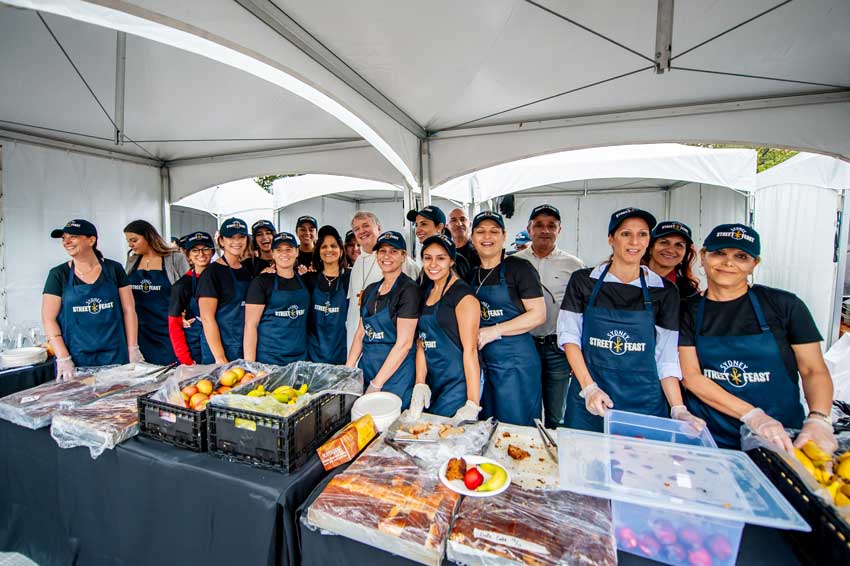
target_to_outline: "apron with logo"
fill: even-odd
[[[202,358],[201,341],[203,330],[198,303],[196,295],[197,280],[197,276],[193,269],[191,277],[192,293],[185,312],[185,320],[194,320],[187,329],[184,326],[184,333],[191,357],[197,363],[201,363]]]
[[[314,362],[341,365],[345,364],[347,355],[347,344],[346,321],[348,305],[347,293],[342,284],[342,274],[340,274],[329,292],[321,291],[317,282],[312,293],[312,312],[309,318],[308,348],[310,360]]]
[[[225,356],[229,362],[243,357],[243,340],[245,320],[244,313],[245,299],[249,285],[249,281],[238,281],[226,260],[223,258],[230,274],[234,290],[234,296],[228,304],[219,301],[215,315]],[[204,332],[201,336],[202,364],[215,364],[215,359],[209,347]]]
[[[445,293],[451,280],[450,274],[438,301],[433,305],[423,305],[418,324],[418,342],[424,351],[427,368],[427,383],[431,391],[431,403],[427,412],[441,416],[452,417],[467,401],[467,388],[463,360],[463,351],[442,328],[438,320],[438,313]]]
[[[138,322],[138,344],[145,360],[150,363],[158,365],[168,365],[176,361],[168,330],[168,313],[170,298],[171,284],[166,273],[163,259],[163,270],[144,270],[137,268],[141,260],[140,255],[128,276],[133,293]]]
[[[533,419],[540,418],[542,411],[542,387],[541,364],[532,336],[527,332],[519,335],[505,336],[486,345],[481,351],[481,359],[484,376],[481,404],[483,418],[494,417],[502,422],[524,426],[534,426]],[[497,285],[479,286],[475,293],[481,303],[482,327],[508,322],[526,311],[516,307],[511,299],[505,276],[504,261],[499,266],[499,281]]]
[[[73,262],[71,263],[68,282],[63,291],[60,324],[64,340],[74,363],[78,367],[89,367],[118,364],[125,364],[129,362],[122,310],[118,288],[105,263],[101,260],[101,274],[93,284],[75,283]]]
[[[276,272],[274,287],[261,317],[257,330],[258,335],[256,353],[257,362],[278,365],[285,365],[298,360],[307,360],[307,320],[310,303],[310,296],[300,277],[296,273],[295,278],[299,286],[297,290],[280,289],[280,278]]]
[[[611,397],[615,409],[660,417],[668,417],[668,406],[660,382],[655,357],[655,323],[650,296],[642,269],[639,274],[643,298],[644,308],[640,310],[621,310],[596,307],[595,303],[611,264],[609,264],[596,282],[583,315],[582,340],[582,354],[589,373],[600,388]],[[591,414],[585,407],[585,400],[579,396],[581,387],[577,379],[572,379],[568,390],[566,427],[599,432],[603,432],[603,418]]]
[[[361,308],[361,317],[365,332],[363,339],[362,354],[358,365],[364,374],[364,381],[368,384],[379,372],[397,339],[397,327],[391,316],[389,304],[397,289],[401,275],[393,285],[382,308],[373,314],[369,314],[367,306],[376,297],[383,280],[375,285],[370,293],[365,299]],[[402,398],[402,410],[409,408],[415,379],[415,348],[411,347],[409,352],[393,375],[384,384],[381,390],[392,393]]]
[[[700,298],[695,321],[695,340],[697,353],[703,375],[732,395],[757,407],[789,428],[801,428],[804,417],[798,382],[789,375],[774,337],[767,324],[759,300],[751,289],[748,295],[761,330],[760,334],[732,336],[705,336],[700,334],[704,317],[705,297]],[[705,420],[711,433],[719,447],[740,449],[740,421],[705,404],[695,396],[685,391],[685,403],[691,413]]]

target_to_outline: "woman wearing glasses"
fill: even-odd
[[[201,361],[201,334],[203,333],[196,293],[198,279],[210,263],[214,250],[214,241],[208,233],[199,231],[191,233],[178,240],[178,244],[187,256],[191,267],[172,287],[169,309],[168,328],[172,346],[180,364],[193,365]]]

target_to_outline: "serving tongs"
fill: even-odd
[[[423,460],[417,456],[411,454],[389,436],[385,436],[384,441],[385,443],[403,456],[417,467],[423,470],[428,470],[428,464]]]
[[[548,433],[540,419],[535,418],[533,421],[536,427],[549,456],[557,463],[558,461],[557,444]]]

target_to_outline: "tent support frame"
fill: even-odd
[[[77,142],[70,142],[43,135],[35,135],[3,127],[0,131],[0,140],[5,139],[13,141],[18,141],[38,146],[74,152],[81,154],[107,158],[160,168],[164,162],[117,150],[107,150]]]
[[[845,282],[845,275],[847,266],[848,244],[848,238],[850,234],[850,199],[845,188],[839,194],[839,207],[837,233],[837,270],[835,279],[833,313],[829,335],[826,338],[828,348],[839,339],[842,314],[843,294]]]
[[[126,65],[126,32],[116,31],[116,61],[115,84],[115,128],[114,132],[115,138],[115,145],[120,146],[124,144],[125,93]]]
[[[674,0],[658,0],[657,9],[656,35],[655,54],[655,70],[656,74],[662,74],[670,69],[672,45],[674,14]]]

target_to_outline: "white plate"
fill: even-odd
[[[467,469],[471,466],[476,466],[482,463],[489,463],[497,465],[505,469],[507,475],[507,479],[504,485],[496,490],[484,492],[480,492],[467,489],[462,480],[448,480],[446,477],[446,472],[448,460],[442,465],[439,471],[439,477],[442,483],[449,489],[459,494],[471,497],[489,497],[501,494],[511,485],[511,475],[509,471],[497,461],[482,456],[472,455],[465,455],[461,457],[467,462]],[[490,475],[478,468],[484,477],[485,483],[490,477]]]

